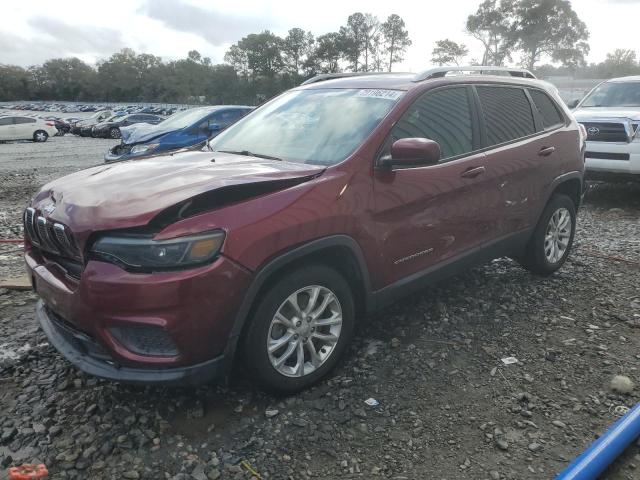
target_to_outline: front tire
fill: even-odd
[[[109,130],[109,134],[110,138],[115,139],[117,139],[121,137],[120,131],[119,128],[115,127]]]
[[[351,339],[355,322],[355,311],[352,291],[342,275],[328,267],[320,265],[307,265],[291,272],[279,279],[264,295],[255,309],[243,339],[243,358],[248,372],[264,389],[277,393],[286,394],[293,393],[309,387],[325,376],[335,367]]]
[[[39,130],[33,133],[33,141],[36,142],[46,142],[49,136],[47,132],[42,130]]]
[[[536,274],[546,276],[558,270],[565,262],[570,252],[573,242],[576,224],[576,206],[569,196],[561,194],[554,194],[548,203],[543,212],[528,244],[525,253],[520,262],[525,268]]]

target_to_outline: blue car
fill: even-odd
[[[205,142],[236,121],[254,108],[249,106],[214,106],[193,108],[173,114],[165,120],[156,125],[152,125],[141,123],[121,128],[121,143],[110,149],[104,157],[106,163],[127,160],[166,153],[176,150],[205,144]]]

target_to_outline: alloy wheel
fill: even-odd
[[[571,236],[572,226],[571,214],[567,208],[559,208],[553,214],[550,219],[545,232],[544,247],[545,257],[549,263],[554,264],[561,260],[567,250]]]
[[[339,339],[342,328],[343,318],[342,308],[336,294],[326,287],[314,285],[301,288],[293,293],[281,304],[271,321],[268,332],[266,346],[271,365],[281,374],[290,377],[300,377],[308,375],[323,365],[334,350]]]
[[[40,142],[44,142],[45,141],[47,137],[46,133],[42,132],[37,132],[36,135],[36,141]]]

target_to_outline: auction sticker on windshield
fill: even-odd
[[[397,100],[401,96],[403,92],[397,90],[379,89],[360,89],[356,96],[358,97],[379,98],[393,100]]]

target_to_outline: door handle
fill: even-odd
[[[555,147],[551,146],[552,147],[544,147],[539,150],[538,155],[543,156],[548,156],[555,152]]]
[[[485,173],[486,170],[484,166],[480,166],[478,167],[472,167],[466,170],[461,173],[461,177],[466,178],[474,178],[484,173]]]

